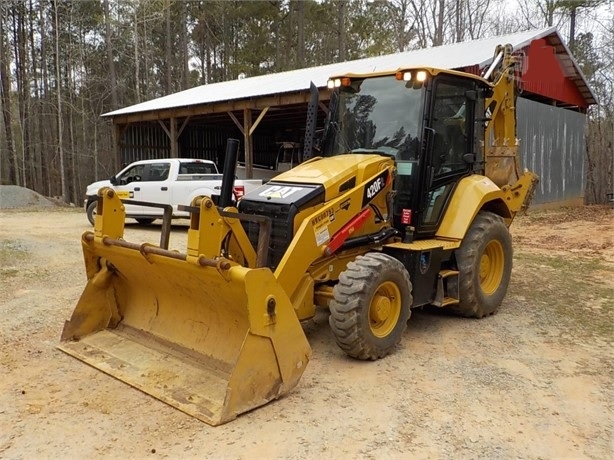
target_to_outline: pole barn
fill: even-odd
[[[555,27],[436,47],[200,86],[111,112],[104,115],[111,118],[115,128],[115,153],[121,164],[141,159],[176,157],[212,159],[222,169],[226,139],[230,137],[242,139],[238,177],[267,179],[301,161],[310,84],[314,83],[319,92],[318,126],[323,126],[330,92],[325,85],[330,75],[349,72],[362,73],[395,69],[403,65],[418,65],[459,70],[479,74],[491,63],[495,47],[500,44],[512,44],[515,53],[521,57],[522,65],[517,73],[519,94],[517,105],[517,137],[520,141],[522,166],[535,172],[541,178],[533,203],[563,202],[581,198],[584,191],[584,169],[586,110],[596,99],[579,67]]]

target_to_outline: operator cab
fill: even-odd
[[[351,153],[380,154],[395,158],[397,170],[395,185],[394,226],[403,233],[411,225],[421,237],[433,235],[439,226],[452,191],[461,178],[472,173],[484,173],[484,97],[490,86],[486,80],[453,71],[421,68],[405,68],[397,71],[370,75],[347,75],[329,80],[328,87],[334,90],[331,97],[330,108],[323,137],[323,157]]]

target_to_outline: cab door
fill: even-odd
[[[141,200],[140,193],[140,185],[142,180],[145,175],[146,164],[136,164],[121,172],[117,175],[113,183],[113,187],[120,199],[125,200]],[[128,216],[142,215],[144,207],[131,204],[125,204],[125,211]]]
[[[420,211],[418,230],[424,237],[435,233],[440,223],[454,188],[461,178],[471,173],[473,166],[467,153],[474,153],[474,122],[477,97],[476,84],[471,80],[446,75],[435,78],[432,83],[432,97],[426,122],[427,126],[426,130],[429,140],[425,154],[425,165],[420,196]]]

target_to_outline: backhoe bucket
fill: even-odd
[[[225,260],[196,259],[149,245],[138,246],[120,239],[87,232],[82,239],[88,282],[72,316],[65,324],[59,349],[211,425],[219,425],[285,394],[297,384],[310,357],[310,347],[288,297],[268,268],[249,269]]]

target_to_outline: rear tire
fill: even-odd
[[[95,200],[91,202],[87,205],[86,212],[87,218],[93,227],[95,224],[95,218],[97,211],[97,201]]]
[[[511,276],[513,254],[511,236],[501,217],[491,212],[482,211],[477,214],[456,254],[457,265],[459,272],[459,305],[449,307],[451,311],[462,316],[480,318],[495,313],[505,297]]]
[[[330,312],[329,323],[339,346],[349,356],[364,360],[373,360],[382,358],[390,353],[400,341],[405,330],[411,313],[412,298],[411,294],[412,286],[407,271],[401,262],[390,256],[380,253],[372,252],[356,258],[339,277],[339,281],[333,291],[334,298],[330,304]]]
[[[155,219],[151,218],[138,218],[134,219],[141,225],[145,225],[143,226],[149,225],[153,223]]]

